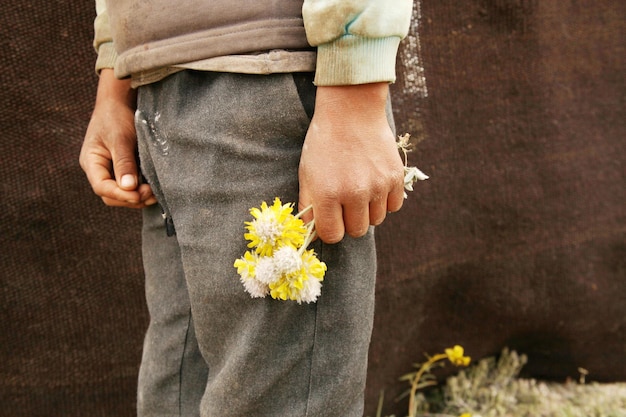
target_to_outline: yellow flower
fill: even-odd
[[[298,303],[307,302],[305,303],[315,302],[321,293],[321,285],[326,269],[326,265],[318,259],[313,250],[307,250],[302,253],[301,258],[301,265],[299,269],[288,272],[283,272],[277,280],[269,284],[270,294],[272,298],[276,299],[297,301]]]
[[[268,286],[257,279],[256,278],[256,269],[259,259],[257,255],[247,250],[245,254],[234,262],[234,266],[241,278],[240,279],[246,290],[253,298],[263,298],[268,294],[269,290]]]
[[[300,217],[313,207],[308,207],[296,215],[292,214],[293,204],[282,204],[278,196],[270,207],[264,201],[259,208],[252,208],[250,212],[255,220],[245,223],[247,231],[243,236],[249,241],[248,248],[254,248],[235,261],[234,265],[247,292],[253,297],[264,297],[269,294],[274,299],[297,301],[299,304],[303,302],[315,302],[321,293],[321,282],[326,271],[326,265],[318,259],[313,250],[306,250],[307,245],[315,238],[314,221],[304,224]]]
[[[286,300],[295,300],[298,289],[298,285],[302,289],[302,278],[299,274],[295,275],[293,276],[281,276],[280,279],[269,285],[271,297],[275,299]]]
[[[459,345],[455,345],[453,348],[449,348],[445,349],[445,353],[450,361],[452,363],[456,366],[468,366],[470,362],[471,358],[468,356],[464,356],[464,351],[463,347]]]
[[[272,206],[268,206],[266,202],[262,203],[260,208],[253,208],[249,211],[255,219],[250,222],[245,222],[248,232],[244,234],[244,238],[250,241],[248,248],[255,248],[255,252],[262,256],[271,256],[275,250],[283,246],[291,246],[297,248],[303,244],[308,231],[303,221],[292,214],[293,208],[293,204],[289,203],[283,205],[279,198],[275,198],[274,202]]]
[[[470,413],[464,413],[459,416],[460,417],[472,417],[472,414]]]
[[[318,281],[323,281],[323,278],[327,269],[326,264],[318,259],[314,251],[315,250],[308,250],[303,252],[302,256],[302,260],[306,274],[311,278],[313,278]]]
[[[257,261],[257,257],[250,252],[251,251],[247,251],[242,257],[234,261],[234,266],[237,270],[238,274],[242,276],[242,278],[247,279],[255,277],[255,270]]]

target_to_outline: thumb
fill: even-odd
[[[123,142],[112,151],[113,169],[115,178],[118,185],[121,189],[129,191],[136,190],[139,184],[138,177],[138,172],[136,158],[136,151],[134,143]]]

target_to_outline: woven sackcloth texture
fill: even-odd
[[[529,355],[526,371],[530,376],[561,380],[578,377],[578,366],[589,370],[588,380],[613,381],[626,379],[626,214],[624,81],[626,3],[613,0],[425,0],[415,6],[414,25],[398,56],[398,80],[393,87],[398,133],[409,132],[418,144],[409,158],[432,178],[418,185],[403,208],[378,229],[379,269],[376,321],[370,354],[366,410],[373,416],[380,390],[386,391],[385,413],[402,415],[407,404],[391,400],[406,387],[397,379],[426,354],[460,343],[476,359],[498,353],[505,345]],[[94,53],[91,47],[94,8],[92,2],[40,1],[5,2],[0,8],[0,136],[2,156],[0,167],[0,242],[3,252],[0,262],[0,416],[134,416],[136,378],[147,319],[143,293],[138,212],[105,207],[92,192],[76,161],[95,95]]]
[[[93,68],[94,53],[91,44],[95,11],[92,2],[48,1],[3,2],[0,8],[0,91],[1,189],[0,240],[3,251],[0,263],[0,405],[0,416],[128,416],[134,413],[136,376],[148,314],[144,305],[139,240],[140,213],[106,208],[92,192],[77,162],[83,135],[93,107],[96,78]]]

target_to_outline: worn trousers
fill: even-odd
[[[247,250],[243,222],[251,220],[249,209],[278,197],[284,202],[298,202],[298,168],[302,146],[314,109],[315,88],[310,74],[250,75],[184,71],[139,89],[136,122],[141,170],[160,203],[144,210],[143,256],[150,323],[145,338],[138,388],[138,416],[179,416],[226,417],[261,416],[362,417],[368,353],[374,313],[375,253],[373,230],[358,240],[348,237],[333,245],[317,241],[311,246],[328,267],[319,301],[310,304],[251,297],[245,292],[233,263]]]

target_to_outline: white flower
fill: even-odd
[[[404,170],[405,174],[404,179],[404,189],[407,191],[413,191],[413,184],[418,180],[422,181],[428,179],[429,177],[416,167],[408,167],[408,153],[411,149],[411,145],[409,141],[410,136],[408,133],[398,137],[397,144],[403,155],[404,163]],[[404,198],[406,199],[408,196],[406,192],[404,192]]]
[[[273,205],[268,206],[266,202],[262,202],[261,207],[249,209],[254,219],[250,222],[245,222],[247,231],[243,237],[249,241],[248,248],[255,248],[255,252],[262,256],[271,256],[274,250],[283,246],[294,246],[298,247],[303,244],[307,231],[303,221],[292,214],[293,204],[282,204],[278,196],[274,201]]]
[[[257,280],[264,285],[268,285],[272,283],[277,280],[280,276],[277,271],[273,257],[269,256],[262,256],[264,257],[259,257],[256,266],[255,275]]]
[[[315,302],[321,293],[322,284],[319,280],[312,276],[309,276],[309,279],[303,281],[303,287],[297,295],[296,301],[300,304],[300,303],[304,302],[308,303]]]
[[[413,191],[412,184],[418,180],[423,181],[428,179],[429,177],[416,167],[405,167],[405,175],[404,180],[405,188],[409,191]]]
[[[237,271],[240,276],[240,280],[244,286],[245,290],[254,298],[264,298],[269,292],[269,287],[266,285],[258,281],[255,277],[256,274],[255,270],[259,260],[259,256],[247,250],[246,253],[240,258],[235,261],[234,265]]]
[[[248,279],[242,278],[240,279],[244,286],[245,290],[249,293],[252,298],[263,298],[267,296],[269,292],[269,286],[261,282],[257,279],[252,278]]]
[[[423,181],[428,179],[429,177],[416,167],[405,167],[404,188],[407,191],[413,191],[413,184],[418,180]],[[404,196],[407,199],[407,195],[405,191]]]
[[[302,268],[302,260],[298,250],[290,246],[284,246],[275,251],[273,257],[274,265],[277,275],[288,274],[294,273]]]

